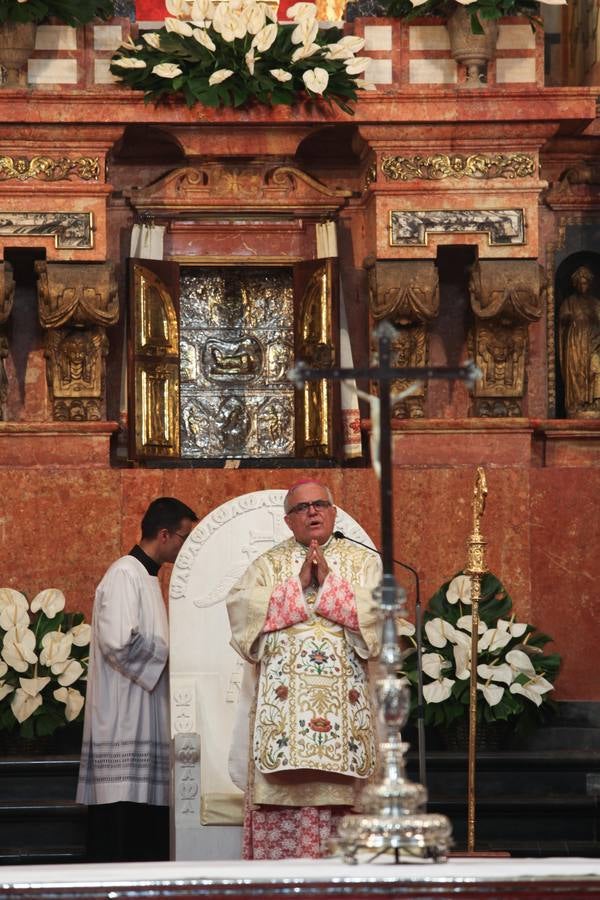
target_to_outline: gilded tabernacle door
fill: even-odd
[[[314,458],[334,456],[338,449],[335,436],[340,434],[337,392],[330,382],[311,382],[296,392],[287,375],[296,358],[305,360],[310,366],[328,368],[338,362],[338,331],[337,262],[330,259],[295,264],[239,264],[190,265],[142,260],[131,260],[130,367],[130,418],[132,458]]]

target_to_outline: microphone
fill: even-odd
[[[421,784],[426,788],[425,739],[422,658],[422,613],[420,599],[420,586],[418,572],[411,566],[393,558],[394,563],[412,573],[415,579],[415,629],[417,660],[417,729],[418,737],[419,775]],[[347,540],[363,547],[381,556],[382,552],[365,543],[346,535],[341,530],[335,530],[332,535],[337,539]]]

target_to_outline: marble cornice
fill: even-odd
[[[243,111],[211,109],[197,106],[189,110],[182,101],[171,100],[157,106],[144,103],[143,95],[122,90],[52,92],[41,90],[3,90],[0,96],[0,120],[5,128],[12,123],[28,127],[59,124],[63,129],[70,124],[108,127],[133,123],[194,126],[211,125],[241,126],[268,125],[275,128],[300,125],[319,126],[342,123],[366,124],[477,122],[556,122],[564,133],[573,133],[584,128],[596,118],[597,87],[527,88],[483,88],[475,92],[454,88],[423,88],[376,92],[362,97],[356,105],[353,117],[334,107],[301,104],[290,107],[281,106],[273,109],[258,107]]]

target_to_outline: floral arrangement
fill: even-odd
[[[344,36],[338,28],[318,28],[316,4],[304,2],[297,3],[288,10],[291,24],[277,23],[277,3],[261,0],[227,0],[215,3],[210,0],[165,0],[169,15],[159,31],[143,34],[139,42],[126,41],[111,61],[111,72],[132,89],[144,91],[146,99],[156,101],[167,95],[181,94],[189,106],[199,103],[212,107],[226,106],[243,107],[253,100],[267,105],[292,104],[303,98],[324,98],[350,113],[359,88],[371,87],[361,78],[370,60],[355,55],[365,44],[360,37]]]
[[[528,624],[517,622],[512,611],[512,600],[496,575],[487,572],[482,579],[479,607],[479,631],[477,667],[478,683],[477,721],[494,722],[510,721],[515,727],[515,731],[522,734],[535,725],[554,704],[548,697],[562,661],[557,653],[544,654],[544,646],[553,639]],[[423,617],[422,654],[424,713],[425,724],[446,727],[459,718],[468,716],[470,686],[471,628],[471,580],[466,574],[459,574],[435,592]],[[411,686],[411,710],[415,712],[417,704],[417,663],[415,626],[401,619],[399,632],[406,637],[411,645],[405,653],[403,672]]]
[[[382,0],[388,15],[409,20],[418,16],[435,15],[447,18],[456,9],[458,4],[467,8],[470,15],[472,33],[484,34],[481,20],[496,20],[502,17],[520,15],[527,17],[534,28],[541,23],[539,3],[545,3],[551,5],[566,5],[567,0]]]
[[[65,597],[61,591],[53,588],[42,590],[29,604],[24,594],[10,588],[0,588],[0,730],[11,731],[18,727],[21,737],[28,738],[52,734],[57,728],[82,718],[88,664],[91,629],[81,613],[64,613]]]
[[[69,25],[74,27],[88,23],[95,18],[108,19],[114,15],[114,5],[113,0],[3,0],[0,4],[0,25],[6,23],[23,23],[28,22],[39,23],[50,17],[54,17]]]

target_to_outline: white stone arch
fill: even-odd
[[[219,506],[199,522],[186,541],[173,568],[169,590],[171,729],[173,744],[172,828],[172,857],[179,859],[241,858],[242,793],[230,780],[227,763],[243,668],[241,660],[229,645],[229,625],[224,600],[230,588],[257,556],[291,534],[283,520],[284,490],[263,490],[242,495]],[[349,537],[373,546],[371,539],[355,520],[338,507],[335,527]]]

